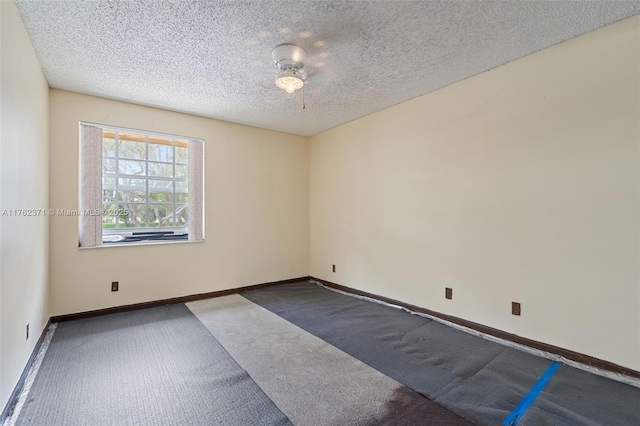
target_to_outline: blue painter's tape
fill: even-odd
[[[561,363],[557,362],[553,362],[548,368],[514,409],[504,420],[502,424],[505,426],[515,426],[526,411],[530,407],[559,367]]]

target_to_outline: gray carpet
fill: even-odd
[[[192,302],[187,305],[242,367],[288,417],[295,425],[383,425],[388,424],[450,426],[471,424],[457,415],[336,348],[265,309],[238,295]]]
[[[167,306],[62,323],[58,326],[25,404],[18,418],[17,425],[256,425],[291,425],[287,418],[213,337],[200,321],[182,304]]]
[[[390,307],[343,295],[307,282],[302,282],[240,293],[245,297],[320,338],[403,384],[479,425],[499,425],[521,400],[549,365],[550,361],[476,337],[431,320]],[[533,406],[526,413],[518,425],[564,425],[587,424],[612,425],[640,425],[640,389],[562,365]]]

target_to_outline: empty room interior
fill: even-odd
[[[0,425],[640,425],[640,1],[242,1],[1,0],[0,203]]]

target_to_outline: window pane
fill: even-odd
[[[150,203],[173,203],[173,192],[169,189],[161,192],[157,190],[151,191],[150,187],[149,200]]]
[[[181,204],[187,204],[188,202],[188,194],[186,193],[179,193],[177,192],[175,196],[175,202]]]
[[[125,132],[118,132],[118,153],[120,157],[132,159],[146,159],[146,136],[141,134]]]
[[[117,213],[115,204],[107,201],[103,199],[102,212],[103,212],[102,221],[102,229],[110,229],[115,228],[116,224],[118,218],[114,216]]]
[[[146,179],[136,178],[120,178],[118,180],[119,190],[127,190],[146,191]]]
[[[173,151],[172,140],[168,140],[168,144],[149,144],[149,160],[156,161],[169,162],[173,162]],[[155,137],[154,140],[158,140]]]
[[[103,174],[115,174],[116,170],[116,160],[112,159],[103,159]]]
[[[118,193],[118,200],[121,204],[128,203],[144,203],[146,200],[146,193],[147,192],[143,191],[120,190]]]
[[[146,162],[142,161],[120,160],[118,164],[118,173],[128,175],[146,175]]]
[[[149,227],[169,227],[173,226],[173,209],[172,205],[149,205]]]
[[[103,142],[102,146],[103,152],[103,157],[115,157],[115,139],[112,137],[103,137]]]
[[[146,226],[146,206],[143,204],[125,203],[121,203],[119,206],[121,211],[117,213],[129,213],[127,214],[119,214],[119,227],[142,227]]]
[[[111,204],[115,203],[116,197],[116,193],[115,189],[103,189],[103,196],[102,201],[103,199],[103,204]]]
[[[187,178],[188,176],[188,170],[186,165],[175,165],[175,177],[178,178]]]
[[[173,165],[171,164],[159,163],[155,163],[149,162],[149,176],[164,177],[173,177]]]
[[[176,206],[175,226],[186,227],[188,223],[188,207],[185,205],[181,206]]]
[[[167,191],[172,189],[173,187],[173,181],[169,180],[149,180],[149,185],[150,191],[158,190],[163,191]]]
[[[151,231],[157,228],[179,227],[183,228],[188,226],[188,154],[188,139],[165,137],[134,130],[119,130],[104,128],[102,136],[103,177],[101,190],[103,214],[101,220],[105,235],[118,229],[125,230],[135,228],[147,228]]]
[[[175,162],[177,163],[186,164],[188,160],[188,149],[185,147],[176,146],[175,153],[176,158]]]

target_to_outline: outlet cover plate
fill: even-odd
[[[521,314],[521,304],[518,302],[512,302],[512,314],[518,316],[522,315]]]
[[[451,300],[452,298],[452,288],[445,288],[445,298]]]

